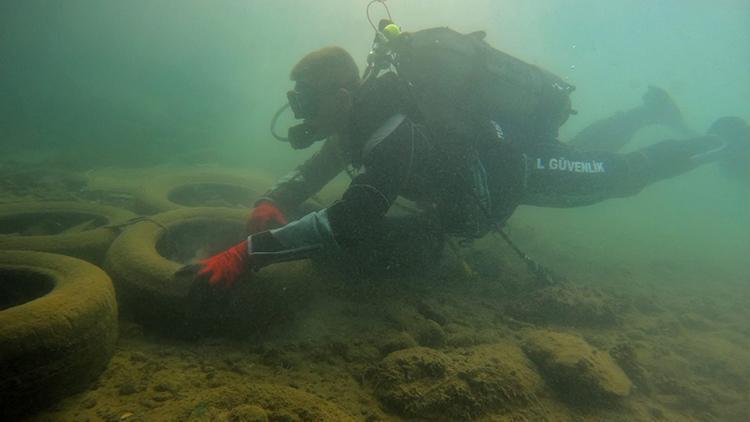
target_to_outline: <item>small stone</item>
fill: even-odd
[[[426,303],[424,302],[419,302],[417,305],[417,311],[423,316],[427,319],[432,320],[442,326],[447,323],[447,318],[442,314]]]
[[[163,402],[169,400],[174,397],[170,394],[167,394],[162,393],[158,394],[151,395],[151,399],[157,402]]]
[[[680,315],[679,318],[681,325],[686,328],[690,329],[705,330],[713,328],[711,322],[710,322],[697,313],[688,312]]]
[[[225,382],[218,380],[212,380],[208,382],[207,386],[210,388],[214,388],[223,387],[225,384]]]
[[[130,357],[130,361],[133,362],[146,362],[150,359],[143,353],[139,352],[133,352]]]
[[[229,422],[266,422],[269,420],[267,412],[261,407],[254,405],[241,405],[232,409],[229,415]]]
[[[395,351],[411,348],[417,346],[416,342],[412,336],[405,332],[400,333],[392,336],[385,339],[379,348],[380,352],[384,355],[388,354]]]
[[[166,383],[159,383],[153,387],[154,391],[161,392],[168,392],[173,394],[177,394],[177,390],[173,385]]]
[[[119,395],[129,395],[133,394],[137,392],[137,390],[134,384],[130,383],[124,383],[119,386],[118,391]]]
[[[150,409],[154,409],[161,406],[162,404],[163,403],[156,402],[150,399],[144,399],[139,401],[139,405],[140,404],[144,407]]]
[[[418,344],[422,346],[435,348],[443,346],[446,341],[446,335],[442,327],[437,322],[427,319],[417,328],[417,338]]]

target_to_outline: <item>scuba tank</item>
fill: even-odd
[[[422,115],[427,126],[455,137],[469,139],[475,137],[476,128],[491,121],[500,126],[507,137],[518,142],[537,142],[556,138],[559,127],[573,114],[569,95],[576,88],[555,75],[500,51],[494,48],[484,41],[485,33],[481,31],[463,35],[446,27],[431,28],[415,32],[402,32],[391,21],[383,20],[379,24],[380,30],[369,58],[365,77],[369,78],[381,71],[392,67],[409,88],[412,99]]]

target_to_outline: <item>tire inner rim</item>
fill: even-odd
[[[209,219],[201,220],[182,223],[171,227],[156,243],[156,250],[162,256],[172,261],[184,264],[192,263],[209,257],[234,245],[245,239],[245,230],[241,222],[233,222]]]
[[[55,283],[51,276],[29,270],[10,268],[4,268],[0,267],[0,311],[29,302],[33,300],[44,296],[50,292],[54,287]]]

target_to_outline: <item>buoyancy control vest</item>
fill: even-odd
[[[406,31],[387,43],[392,56],[392,63],[398,74],[406,83],[427,127],[446,138],[475,139],[477,127],[486,127],[488,121],[493,121],[501,128],[504,136],[515,142],[540,142],[555,139],[559,128],[573,112],[569,95],[576,88],[555,75],[494,48],[486,42],[484,32],[461,34],[444,26],[410,33]]]

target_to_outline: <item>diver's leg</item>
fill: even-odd
[[[359,274],[396,274],[413,273],[433,267],[440,258],[445,240],[440,229],[437,219],[426,214],[416,214],[411,216],[385,217],[380,224],[378,230],[371,231],[367,238],[358,243],[355,247],[349,248],[334,258],[333,264],[347,271]]]
[[[617,151],[627,144],[638,130],[649,125],[662,124],[671,128],[681,135],[696,136],[686,126],[679,109],[665,90],[651,86],[643,97],[643,104],[593,123],[585,128],[567,143],[583,150]]]
[[[526,152],[525,187],[521,200],[521,204],[555,207],[569,207],[587,205],[609,198],[634,195],[649,184],[679,175],[706,163],[725,160],[743,151],[746,155],[750,150],[750,128],[740,119],[725,118],[717,121],[711,128],[708,135],[684,140],[670,140],[661,142],[628,154],[621,154],[603,151],[582,151],[560,143],[541,144]]]

